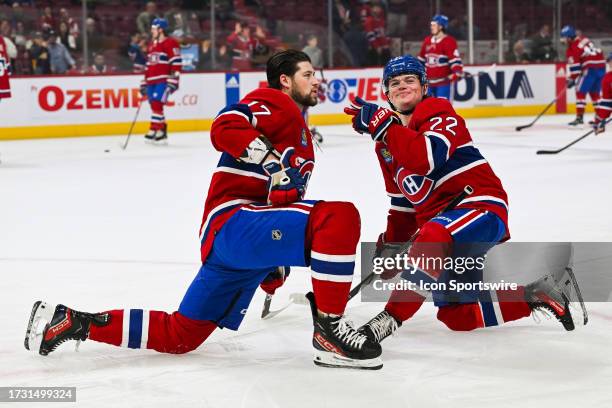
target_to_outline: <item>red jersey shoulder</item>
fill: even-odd
[[[444,115],[450,115],[458,117],[450,102],[445,98],[427,97],[420,103],[416,107],[408,126],[409,128],[418,130],[426,121],[434,117]]]

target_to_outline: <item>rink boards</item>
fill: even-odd
[[[138,90],[142,75],[88,75],[84,76],[42,76],[12,78],[11,83],[13,97],[0,103],[0,139],[18,139],[126,134],[136,114],[140,96]],[[465,68],[471,75],[460,81],[454,90],[454,105],[460,114],[470,118],[504,116],[535,115],[545,108],[565,86],[565,64],[537,64],[533,65],[470,66]],[[165,113],[171,132],[209,130],[216,113],[227,104],[236,102],[251,90],[266,85],[264,72],[188,73],[182,75],[179,89],[171,98]],[[326,70],[318,74],[327,82],[326,91],[320,95],[320,103],[310,111],[310,122],[315,125],[348,124],[348,117],[341,112],[353,96],[359,96],[368,101],[383,104],[387,103],[381,88],[381,68],[367,68],[356,70]],[[575,108],[575,95],[572,91],[563,94],[548,113],[572,112]],[[140,110],[134,132],[138,134],[146,131],[150,114],[149,105],[145,103]]]

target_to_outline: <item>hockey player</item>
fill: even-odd
[[[355,330],[344,315],[355,263],[356,248],[360,233],[360,220],[358,210],[350,202],[314,201],[303,199],[314,164],[314,152],[310,133],[301,115],[303,106],[314,106],[317,102],[318,81],[307,55],[299,51],[287,50],[273,55],[267,62],[268,88],[260,88],[250,93],[239,102],[222,109],[212,124],[211,136],[214,147],[222,154],[210,184],[201,227],[201,268],[188,289],[177,311],[172,314],[139,309],[115,310],[93,314],[79,312],[62,305],[52,308],[43,302],[34,304],[25,346],[45,356],[66,340],[91,340],[132,348],[147,348],[168,353],[185,353],[195,349],[218,327],[237,331],[256,289],[279,265],[311,266],[313,293],[308,295],[313,310],[315,364],[327,366],[375,369],[382,367],[380,346]],[[36,326],[44,318],[50,321],[41,332]]]
[[[596,114],[593,126],[596,134],[604,133],[605,129],[605,125],[608,118],[612,112],[612,52],[608,55],[607,59],[609,70],[604,76],[602,81],[601,98],[596,108]]]
[[[179,77],[182,65],[179,42],[167,35],[168,25],[167,20],[160,18],[155,18],[152,23],[151,28],[152,41],[148,48],[145,76],[140,89],[142,95],[147,97],[150,104],[152,113],[149,132],[145,135],[145,141],[153,143],[167,143],[167,126],[164,114],[164,106],[167,102],[169,96],[179,88]]]
[[[392,59],[384,68],[383,79],[384,90],[393,111],[356,98],[353,104],[344,111],[353,117],[353,127],[357,132],[370,134],[375,143],[375,151],[381,167],[387,192],[391,199],[386,231],[378,238],[378,246],[381,250],[387,242],[405,242],[418,230],[408,256],[415,258],[443,259],[460,256],[481,257],[494,245],[509,238],[508,223],[508,204],[506,192],[488,162],[474,145],[463,118],[455,112],[448,100],[427,96],[428,86],[426,73],[421,63],[414,57],[408,55]],[[560,296],[553,295],[549,279],[542,279],[527,287],[520,287],[516,290],[480,291],[466,293],[457,301],[450,299],[448,293],[434,291],[434,301],[439,308],[437,317],[452,330],[469,330],[496,325],[530,315],[533,310],[543,308],[553,313],[569,331],[575,327],[567,304]],[[393,291],[384,310],[360,329],[372,339],[380,341],[392,333],[417,311],[429,293],[425,290],[406,290]],[[478,282],[482,280],[482,269],[472,268],[461,275],[444,269],[435,265],[403,272],[401,277],[418,285],[419,281],[433,283],[450,280]],[[467,185],[473,187],[473,193],[453,208],[436,216],[439,210],[445,208]],[[499,300],[499,307],[494,309],[493,300]]]
[[[586,105],[586,93],[590,95],[594,107],[596,107],[598,101],[601,88],[601,82],[605,73],[605,63],[604,56],[601,50],[595,47],[593,43],[587,38],[582,36],[578,36],[574,27],[570,25],[565,25],[561,31],[561,41],[567,45],[566,53],[568,68],[568,74],[567,85],[568,89],[576,86],[576,118],[568,124],[572,126],[582,125],[584,121],[583,117]]]
[[[0,34],[0,100],[11,97],[10,84],[9,80],[10,72],[10,62],[8,41],[5,41],[4,37]]]
[[[429,91],[431,95],[451,100],[451,86],[463,76],[463,66],[457,46],[456,40],[451,36],[446,33],[448,25],[448,17],[444,15],[438,14],[433,16],[430,25],[430,29],[431,35],[425,38],[420,51],[418,58],[425,66],[429,82]]]

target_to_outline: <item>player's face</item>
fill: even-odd
[[[427,86],[422,86],[417,76],[413,74],[407,74],[394,77],[389,80],[388,89],[389,90],[388,95],[390,101],[395,107],[399,111],[411,110],[423,99],[424,95],[427,91]]]
[[[298,70],[293,77],[288,78],[289,88],[289,94],[295,102],[303,106],[315,106],[318,102],[318,90],[320,82],[316,77],[316,72],[310,62],[300,62],[298,65]]]
[[[154,26],[152,26],[151,29],[151,34],[153,39],[156,40],[158,39],[160,30],[158,27]]]
[[[432,21],[430,25],[430,31],[432,35],[437,35],[440,31],[441,28],[439,24],[435,22]]]

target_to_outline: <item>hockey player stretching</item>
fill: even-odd
[[[587,38],[582,36],[578,36],[573,26],[567,25],[561,29],[561,41],[567,44],[566,56],[567,56],[568,71],[567,88],[576,87],[576,119],[568,124],[572,126],[582,125],[584,121],[583,117],[586,105],[586,96],[588,92],[595,108],[598,102],[602,79],[605,73],[605,63],[604,56],[601,50],[595,47],[593,43]]]
[[[161,143],[167,143],[167,126],[164,114],[164,106],[167,102],[169,96],[179,88],[179,75],[181,71],[182,62],[180,54],[180,47],[177,41],[167,35],[168,25],[167,21],[161,18],[157,18],[152,21],[151,29],[152,41],[148,49],[145,76],[140,89],[142,95],[147,96],[152,112],[150,128],[145,137],[146,142]]]
[[[274,54],[267,63],[268,88],[257,89],[244,97],[238,104],[229,105],[220,112],[213,123],[211,132],[212,144],[222,154],[210,184],[201,227],[201,267],[187,291],[177,311],[171,314],[140,309],[114,310],[93,314],[79,312],[62,305],[52,308],[45,303],[35,302],[26,339],[26,347],[45,356],[66,340],[92,340],[130,348],[147,348],[168,353],[185,353],[195,349],[219,326],[237,331],[257,287],[280,266],[311,266],[313,293],[309,294],[314,323],[313,343],[315,355],[314,362],[319,365],[374,369],[382,367],[380,345],[368,339],[349,324],[344,315],[355,263],[356,248],[360,234],[360,219],[357,209],[349,202],[303,200],[314,163],[314,153],[310,132],[300,113],[303,107],[316,105],[319,84],[308,56],[300,51],[289,50]]]
[[[463,76],[463,66],[457,46],[456,40],[451,36],[445,33],[448,26],[448,16],[438,14],[433,16],[430,25],[430,29],[431,35],[425,38],[419,54],[418,59],[425,65],[430,84],[429,91],[431,95],[451,100],[451,85]]]
[[[9,81],[10,69],[10,60],[7,43],[2,35],[0,35],[0,100],[11,97],[10,85]]]
[[[454,110],[447,99],[427,97],[428,83],[424,67],[416,58],[407,55],[393,59],[384,67],[383,80],[384,90],[393,111],[358,99],[344,111],[353,117],[353,126],[357,132],[370,134],[375,143],[375,151],[381,167],[387,192],[391,199],[386,232],[379,236],[378,245],[381,250],[387,242],[406,242],[418,228],[418,233],[409,252],[409,256],[436,259],[461,256],[481,257],[495,244],[509,238],[507,195],[488,162],[474,145],[464,120]],[[517,290],[478,291],[455,294],[433,291],[434,303],[439,307],[437,317],[452,330],[469,330],[496,325],[528,316],[535,309],[543,308],[554,314],[569,331],[575,327],[568,305],[549,277]],[[417,311],[427,296],[427,291],[414,291],[407,289],[393,292],[384,310],[359,329],[373,340],[380,341],[391,334]],[[418,282],[434,283],[447,281],[451,278],[460,281],[476,282],[482,280],[482,269],[472,268],[461,274],[446,270],[435,265],[431,267],[402,273],[402,278],[411,281],[420,286]],[[438,215],[467,185],[473,187],[473,193],[453,208]]]

